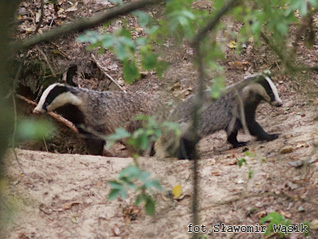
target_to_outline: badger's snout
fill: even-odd
[[[33,111],[33,114],[38,114],[36,115],[42,114],[46,112],[44,109],[37,107],[35,107]]]
[[[277,101],[272,101],[271,104],[272,105],[276,107],[280,107],[284,104],[283,103],[282,101],[275,100]]]

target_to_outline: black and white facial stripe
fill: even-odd
[[[274,106],[278,106],[276,107],[282,106],[283,103],[278,94],[278,91],[272,80],[266,75],[262,75],[266,80],[266,82],[263,86],[270,97],[272,101],[268,102]]]
[[[38,104],[34,110],[33,112],[37,114],[43,113],[47,112],[52,111],[66,104],[66,103],[71,104],[78,106],[80,106],[82,102],[76,95],[76,94],[71,88],[67,86],[62,84],[57,83],[49,86],[43,93]]]
[[[248,96],[252,95],[260,97],[260,100],[264,100],[270,104],[274,106],[279,107],[283,105],[282,101],[279,96],[278,91],[275,85],[269,76],[264,74],[255,74],[245,78],[246,82],[248,82],[248,84],[247,85],[243,87],[243,95]],[[235,87],[235,85],[230,87]]]

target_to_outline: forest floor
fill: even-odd
[[[130,157],[108,157],[74,154],[78,152],[69,146],[59,149],[54,141],[51,146],[47,145],[48,149],[56,153],[38,151],[45,146],[23,144],[23,149],[16,149],[22,172],[13,153],[13,149],[8,150],[5,162],[7,167],[7,184],[3,186],[6,192],[7,201],[4,207],[11,210],[2,238],[15,239],[44,238],[90,238],[94,239],[119,238],[175,238],[189,238],[188,227],[192,220],[191,208],[192,184],[192,162],[187,160],[180,161],[173,159],[159,160],[154,157],[140,158],[140,165],[162,184],[164,191],[155,194],[156,204],[156,213],[154,217],[146,215],[143,209],[134,205],[134,193],[129,193],[127,199],[118,199],[111,201],[107,199],[110,189],[109,181],[117,178],[119,171],[134,162]],[[260,219],[272,212],[278,212],[293,224],[310,223],[311,232],[307,238],[318,239],[318,115],[317,111],[318,95],[312,94],[313,88],[317,88],[317,76],[309,71],[293,75],[277,74],[274,79],[284,104],[280,109],[264,104],[259,107],[256,119],[268,133],[280,133],[279,139],[269,142],[260,142],[242,132],[238,136],[240,140],[250,141],[246,147],[233,149],[226,142],[225,133],[219,132],[203,139],[199,144],[200,162],[200,223],[205,225],[208,230],[219,224],[232,225],[252,225],[255,229],[260,223]],[[129,90],[168,90],[182,99],[195,90],[196,72],[191,62],[193,56],[190,48],[185,45],[178,50],[170,48],[166,43],[167,60],[171,63],[162,81],[150,72],[141,80],[131,85],[121,84]],[[277,65],[277,59],[266,46],[257,47],[250,46],[247,50],[239,54],[231,49],[226,49],[226,60],[220,62],[225,69],[228,85],[241,80],[246,74],[260,71]],[[85,52],[85,44],[76,42],[74,35],[64,39],[56,40],[53,45],[41,45],[41,51],[48,55],[48,60],[54,69],[64,70],[61,65],[79,64],[84,72],[89,67],[84,65],[92,62],[91,53]],[[109,52],[97,57],[100,62],[104,62],[109,72],[116,80],[121,78],[120,64]],[[223,233],[211,232],[203,235],[202,238],[248,238],[253,239],[264,238],[263,233]],[[316,44],[311,51],[301,45],[296,56],[299,61],[312,65],[317,64],[318,48]],[[75,7],[66,12],[75,16],[93,13],[87,9],[98,9],[104,1],[90,1],[90,6]],[[79,85],[100,90],[107,86],[107,78],[100,82],[86,74]],[[183,195],[177,200],[167,196],[166,192],[181,184]],[[69,145],[78,143],[74,133],[66,131],[63,136]],[[58,47],[60,52],[66,53],[67,57],[55,57],[51,47]],[[294,232],[285,237],[294,239],[305,238],[301,232]],[[242,167],[238,167],[238,161],[243,158],[247,161]],[[41,56],[37,49],[33,49],[32,57]],[[29,22],[23,22],[21,26],[27,29]],[[125,150],[120,149],[121,155],[125,155]],[[243,151],[250,151],[248,157]],[[32,88],[25,80],[24,84]],[[234,29],[240,27],[233,24]]]

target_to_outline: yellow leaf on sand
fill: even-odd
[[[238,46],[237,45],[236,41],[230,41],[227,45],[229,48],[234,49]]]
[[[30,33],[34,32],[35,29],[31,28],[27,28],[25,29],[26,33]]]
[[[180,197],[182,193],[182,188],[181,184],[179,184],[172,189],[173,198],[176,199]]]

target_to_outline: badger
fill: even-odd
[[[213,100],[210,92],[206,91],[204,95],[204,102],[199,112],[198,131],[196,135],[191,130],[192,110],[195,99],[194,95],[188,98],[174,109],[168,120],[179,124],[181,130],[181,134],[179,138],[174,134],[172,137],[171,133],[164,134],[156,141],[155,146],[156,156],[160,158],[171,157],[177,157],[180,159],[191,159],[197,142],[204,137],[224,129],[227,134],[227,140],[234,148],[246,145],[247,142],[239,142],[237,139],[238,130],[242,129],[245,125],[251,135],[256,136],[257,140],[271,141],[277,138],[279,134],[268,134],[263,129],[255,120],[255,114],[258,104],[264,101],[276,107],[280,107],[283,103],[278,94],[277,88],[275,86],[269,75],[264,74],[255,74],[248,77],[242,81],[226,88],[224,93],[216,100]]]
[[[59,83],[54,83],[46,88],[33,112],[36,114],[42,114],[47,112],[54,111],[73,123],[78,130],[84,137],[87,149],[90,154],[103,155],[105,143],[104,136],[114,133],[116,128],[125,128],[131,132],[142,126],[140,122],[134,120],[137,115],[154,115],[154,112],[162,110],[162,105],[159,96],[149,94],[142,92],[105,91],[101,92],[67,85]]]

